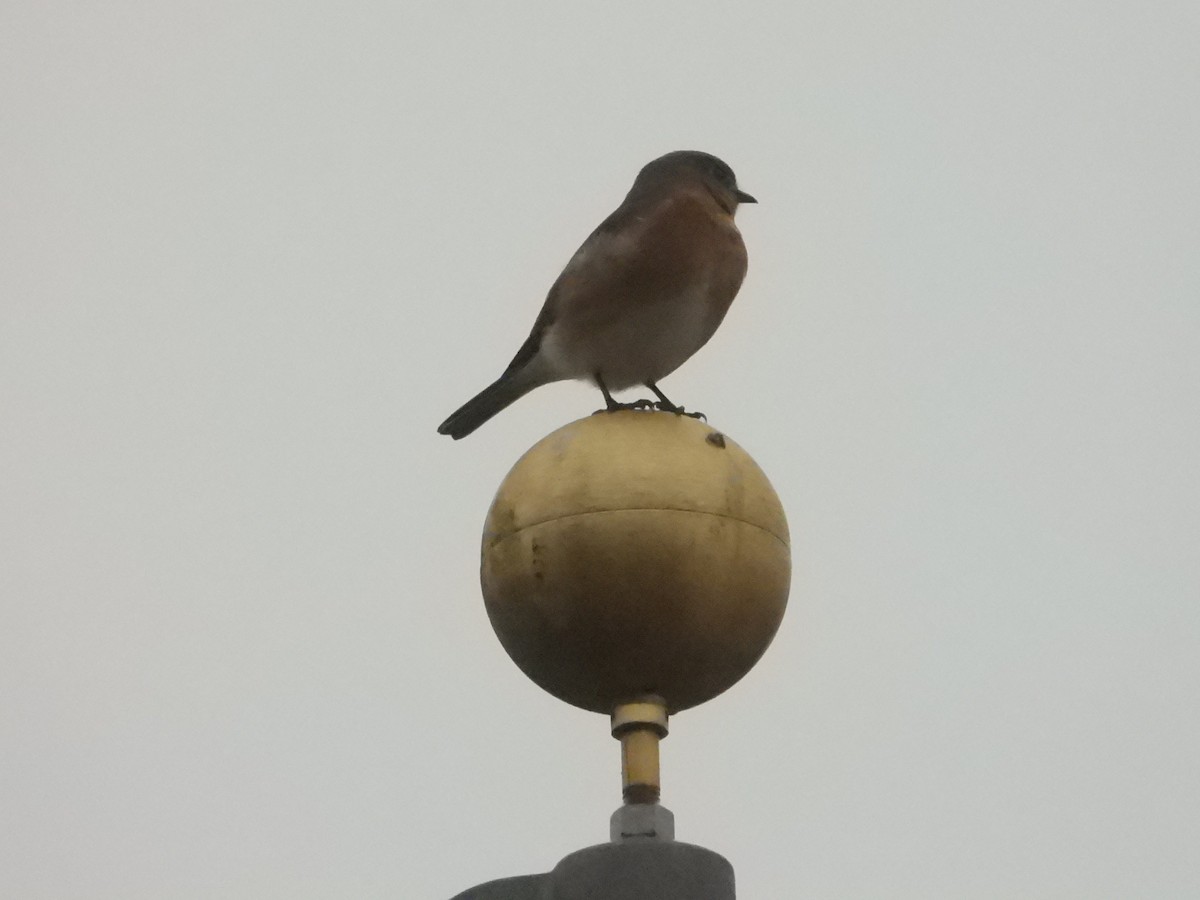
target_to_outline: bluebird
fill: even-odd
[[[587,237],[554,283],[527,339],[499,378],[447,418],[437,430],[459,440],[534,388],[560,380],[587,379],[602,391],[607,410],[650,407],[687,415],[658,389],[658,382],[677,369],[712,337],[738,291],[747,271],[747,253],[734,219],[739,204],[757,201],[738,188],[732,168],[716,157],[699,151],[674,151],[642,167],[623,203]],[[648,388],[659,400],[619,404],[610,393],[638,385]]]

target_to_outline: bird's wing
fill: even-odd
[[[538,353],[546,330],[562,316],[564,304],[573,308],[571,314],[601,320],[621,313],[621,304],[606,302],[629,293],[630,285],[654,282],[642,269],[649,262],[657,262],[656,274],[668,282],[676,281],[698,271],[690,240],[693,236],[685,230],[681,231],[669,221],[680,204],[698,211],[702,222],[711,221],[707,209],[712,202],[708,195],[691,192],[686,195],[631,195],[593,230],[568,262],[552,286],[528,337],[504,372],[511,374],[525,367]],[[663,266],[661,257],[654,261],[638,249],[642,240],[650,231],[662,234],[652,242],[665,249],[668,264]]]
[[[559,300],[564,292],[573,288],[589,262],[598,255],[607,256],[606,245],[611,243],[614,235],[621,233],[631,221],[632,217],[626,204],[622,204],[594,229],[573,255],[550,289],[543,305],[529,335],[505,370],[506,376],[524,367],[537,353],[546,330],[558,317]]]
[[[536,355],[540,347],[545,331],[553,321],[555,317],[555,312],[552,300],[554,296],[553,287],[539,314],[529,335],[516,354],[504,372],[504,376],[508,376],[525,367]]]

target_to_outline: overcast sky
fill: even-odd
[[[750,275],[716,338],[662,387],[747,448],[774,482],[790,518],[795,570],[788,617],[760,666],[724,696],[675,718],[664,748],[664,803],[677,814],[677,836],[728,856],[743,898],[1191,898],[1200,893],[1200,7],[1182,2],[460,3],[75,3],[11,0],[0,18],[0,893],[12,898],[446,898],[482,880],[550,869],[564,854],[604,840],[619,794],[619,758],[604,717],[566,707],[527,682],[493,639],[476,576],[482,518],[505,471],[539,437],[600,405],[587,385],[542,387],[461,443],[434,434],[443,417],[499,373],[524,338],[555,275],[589,231],[618,204],[641,165],[668,150],[702,149],[723,157],[760,204],[739,211]]]

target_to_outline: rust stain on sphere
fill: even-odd
[[[574,705],[606,714],[617,704],[643,694],[658,694],[673,713],[706,701],[736,683],[764,653],[782,620],[791,581],[788,527],[777,495],[755,462],[727,436],[694,419],[661,413],[631,411],[591,416],[565,426],[540,441],[517,462],[500,487],[487,518],[482,543],[481,579],[487,611],[501,643],[525,674],[550,693]]]

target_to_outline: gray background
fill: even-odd
[[[748,448],[775,482],[791,519],[796,569],[789,617],[761,666],[725,696],[676,718],[665,748],[665,796],[684,838],[728,855],[744,898],[1160,898],[1200,896],[1200,728],[1198,724],[1200,372],[1200,14],[1189,2],[637,3],[24,3],[2,10],[0,172],[0,877],[10,898],[440,898],[492,877],[545,870],[567,852],[603,840],[618,795],[618,755],[603,718],[563,706],[524,680],[492,637],[477,591],[478,533],[493,491],[515,458],[544,433],[599,406],[595,390],[570,383],[540,389],[461,444],[433,433],[441,418],[501,371],[525,335],[557,271],[653,156],[687,147],[720,154],[761,202],[738,215],[752,259],[747,282],[716,339],[662,387]]]

